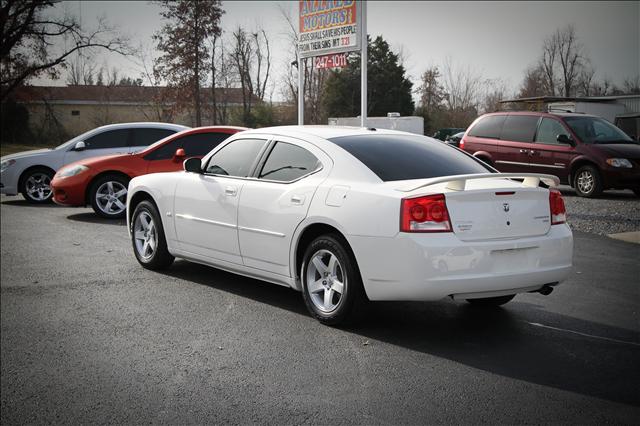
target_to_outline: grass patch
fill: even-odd
[[[24,151],[40,149],[48,148],[52,148],[56,146],[38,145],[34,145],[12,144],[2,143],[0,146],[0,156],[3,156]]]

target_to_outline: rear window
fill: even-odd
[[[447,145],[422,136],[400,135],[359,135],[333,138],[329,140],[347,151],[365,165],[383,181],[390,181],[429,178],[463,174],[484,173],[492,172],[478,160]]]
[[[469,132],[469,136],[484,138],[499,139],[504,121],[505,121],[506,115],[487,116],[480,119],[473,127]]]
[[[539,116],[515,115],[509,115],[503,125],[502,131],[499,138],[506,141],[523,142],[533,142],[534,137],[539,119]]]

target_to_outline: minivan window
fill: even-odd
[[[256,139],[238,139],[224,146],[210,158],[205,169],[206,173],[239,177],[247,177],[251,171],[251,167],[254,163],[258,154],[266,143],[266,140]]]
[[[469,136],[484,138],[499,139],[500,135],[506,115],[495,115],[483,117],[479,120],[468,133]]]
[[[316,157],[304,148],[288,143],[277,142],[271,151],[258,177],[261,179],[272,180],[283,182],[290,182],[306,175],[316,170],[320,167],[320,163]]]
[[[526,142],[531,143],[533,141],[539,119],[539,116],[519,115],[509,115],[504,122],[500,136],[501,140],[517,142]]]
[[[627,134],[607,121],[596,117],[586,117],[571,116],[563,118],[567,124],[580,139],[582,143],[593,144],[622,143],[636,143]]]
[[[347,151],[365,165],[383,181],[390,181],[429,178],[452,175],[482,173],[487,173],[492,171],[478,160],[446,144],[434,141],[426,137],[421,136],[395,135],[383,134],[381,135],[363,135],[336,137],[329,140]]]
[[[551,144],[558,144],[557,137],[562,134],[563,135],[569,136],[568,132],[561,123],[556,120],[549,118],[543,118],[538,128],[535,140],[536,143]]]

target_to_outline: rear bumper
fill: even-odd
[[[493,241],[463,242],[453,233],[427,234],[412,234],[400,233],[394,238],[353,237],[349,239],[357,259],[366,293],[370,300],[438,300],[448,296],[463,295],[467,298],[480,297],[484,294],[493,293],[513,294],[535,290],[545,284],[561,282],[567,278],[572,268],[573,240],[570,228],[566,225],[553,225],[545,236]]]

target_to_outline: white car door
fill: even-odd
[[[221,148],[203,165],[203,174],[185,173],[176,187],[174,203],[176,237],[182,250],[200,257],[220,261],[242,264],[238,241],[237,219],[239,198],[247,177],[251,172],[260,153],[266,144],[267,140],[251,138],[234,140]]]
[[[254,179],[246,181],[241,193],[238,215],[238,237],[244,265],[290,277],[289,261],[290,247],[293,233],[302,220],[306,217],[311,201],[318,186],[326,177],[330,170],[331,160],[325,153],[313,145],[303,141],[281,137],[277,137],[271,142],[265,160],[261,163]]]
[[[107,130],[90,136],[84,140],[85,148],[81,150],[77,150],[72,145],[65,154],[64,165],[87,158],[107,155],[128,153],[131,149],[129,145],[130,129],[115,129],[113,130]]]

